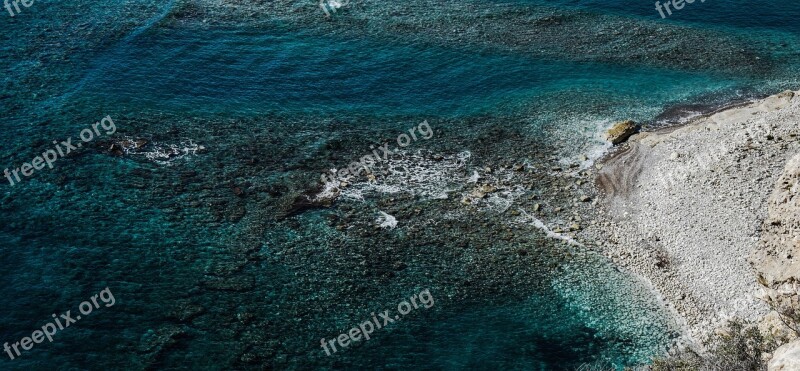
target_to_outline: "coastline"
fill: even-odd
[[[764,229],[770,195],[790,158],[800,152],[800,124],[794,119],[800,116],[800,99],[792,92],[785,92],[745,103],[737,102],[691,119],[684,123],[637,134],[599,160],[590,172],[595,181],[594,191],[598,193],[598,207],[588,211],[594,222],[578,234],[579,240],[592,242],[621,269],[650,282],[682,325],[685,343],[700,350],[700,341],[733,317],[760,323],[770,310],[760,298],[764,293],[747,258],[755,251]]]
[[[758,95],[748,96],[708,103],[696,104],[679,104],[667,107],[663,112],[656,116],[648,126],[652,126],[654,128],[646,131],[648,132],[664,132],[671,131],[679,127],[691,124],[697,120],[708,117],[720,112],[746,106],[750,104],[770,97],[770,94],[762,94]]]

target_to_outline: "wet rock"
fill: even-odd
[[[638,126],[634,121],[630,120],[626,120],[615,124],[609,129],[605,132],[605,139],[609,141],[614,145],[620,144],[624,142],[634,134],[638,131]]]
[[[244,192],[241,188],[236,186],[232,186],[232,190],[235,195],[239,197],[244,197],[245,193]]]
[[[227,219],[231,222],[235,223],[240,221],[246,214],[246,208],[242,205],[233,205],[228,212]]]
[[[493,192],[497,189],[493,186],[485,184],[480,186],[476,189],[471,192],[467,198],[470,199],[480,199],[485,198],[488,194]]]
[[[327,193],[322,192],[322,186],[318,186],[303,193],[297,196],[289,207],[285,211],[283,217],[285,218],[299,214],[312,209],[325,208],[332,206],[333,202],[339,196],[340,191],[337,189]]]
[[[240,271],[247,265],[247,261],[244,259],[238,258],[240,259],[225,258],[227,259],[215,259],[214,263],[212,263],[210,267],[206,269],[206,275],[212,275],[221,277],[228,276]]]
[[[235,291],[242,292],[251,290],[255,285],[255,279],[251,276],[241,275],[243,276],[227,277],[208,277],[203,281],[203,285],[211,290],[224,291]]]
[[[182,338],[186,336],[186,332],[181,326],[173,325],[166,325],[155,331],[150,330],[143,335],[137,348],[140,353],[150,353],[150,359],[157,357],[157,355],[173,346]]]
[[[172,318],[182,322],[189,321],[205,312],[205,309],[199,305],[193,304],[187,300],[179,300],[168,316]]]
[[[128,139],[120,141],[113,142],[108,149],[109,152],[117,156],[121,156],[131,151],[134,151],[142,148],[148,144],[148,140],[140,138],[138,139]]]

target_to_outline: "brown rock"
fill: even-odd
[[[613,145],[617,145],[623,143],[638,131],[638,126],[634,121],[630,120],[626,120],[615,124],[609,129],[605,132],[605,139],[611,142]]]

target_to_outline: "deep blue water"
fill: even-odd
[[[683,72],[651,67],[633,67],[528,58],[514,55],[472,54],[467,50],[407,45],[385,45],[382,41],[365,38],[355,39],[282,32],[260,33],[231,30],[192,31],[183,29],[165,29],[152,32],[109,53],[95,69],[85,87],[87,99],[100,100],[110,105],[127,104],[177,112],[254,114],[274,112],[330,114],[345,113],[363,114],[461,116],[495,112],[499,109],[522,109],[527,102],[545,99],[560,91],[577,90],[586,95],[604,93],[621,100],[650,90],[649,104],[679,100],[704,91],[699,86],[721,89],[745,83],[734,77],[717,77],[710,73]]]
[[[721,2],[711,0],[704,2],[698,1],[692,4],[686,3],[682,9],[676,10],[670,6],[673,14],[669,15],[664,9],[664,13],[670,21],[687,22],[710,26],[725,26],[741,30],[769,30],[787,32],[799,32],[800,28],[788,15],[795,14],[800,10],[798,4],[790,2],[756,2],[744,0],[736,0]],[[632,15],[647,18],[662,18],[655,6],[655,1],[647,2],[638,2],[622,0],[558,0],[549,2],[537,1],[521,1],[522,3],[533,4],[554,3],[580,7],[595,11]],[[666,1],[661,1],[662,6]]]
[[[320,172],[371,151],[367,148],[427,119],[437,135],[415,147],[447,156],[470,151],[469,171],[511,162],[532,164],[599,153],[598,132],[612,121],[630,118],[657,126],[665,109],[692,103],[708,107],[797,87],[800,4],[747,1],[693,3],[663,21],[648,1],[509,1],[382,4],[353,2],[327,19],[315,2],[272,2],[250,11],[200,1],[158,3],[144,0],[58,3],[40,1],[13,18],[2,13],[4,78],[0,104],[4,111],[1,158],[11,170],[109,114],[119,129],[12,187],[6,182],[0,192],[0,294],[6,301],[0,313],[0,341],[14,343],[49,321],[52,313],[77,312],[77,305],[108,286],[117,304],[102,308],[15,360],[0,355],[2,369],[397,369],[572,369],[595,361],[615,368],[644,363],[663,353],[675,330],[663,307],[639,281],[613,268],[599,255],[544,238],[540,230],[515,224],[512,215],[461,208],[459,188],[446,200],[391,194],[369,195],[362,200],[339,200],[330,207],[288,212],[299,195],[314,187]],[[319,347],[319,338],[330,338],[425,287],[430,288],[437,304],[345,351],[327,358]],[[551,195],[556,183],[542,175],[514,205],[530,211],[529,196]],[[189,149],[196,142],[208,150],[160,162],[151,155],[170,146]],[[116,154],[109,148],[127,138],[148,140],[146,153]],[[399,218],[397,230],[374,229],[374,218],[385,209]],[[607,24],[629,24],[639,30],[631,34],[602,29]],[[681,55],[688,45],[708,53]],[[695,39],[685,46],[679,36],[691,32]]]

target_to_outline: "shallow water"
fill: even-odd
[[[278,2],[233,8],[202,2],[109,1],[102,3],[36,3],[12,19],[5,15],[2,60],[7,67],[0,104],[6,114],[0,158],[13,169],[109,114],[118,128],[13,187],[6,183],[0,194],[0,293],[7,300],[0,319],[2,341],[15,342],[45,324],[53,313],[65,313],[107,286],[115,295],[115,306],[103,307],[17,359],[0,361],[3,369],[193,368],[197,369],[476,368],[573,369],[585,363],[604,362],[615,367],[647,363],[676,337],[677,326],[647,285],[619,271],[590,249],[550,239],[523,215],[539,202],[547,209],[569,206],[574,196],[561,191],[575,181],[548,169],[602,154],[601,130],[614,121],[631,118],[652,127],[660,124],[663,110],[686,104],[714,105],[796,87],[799,5],[747,2],[691,4],[664,21],[650,5],[628,1],[362,2],[353,2],[327,19],[316,3]],[[426,119],[435,133],[392,156],[396,164],[425,169],[432,175],[384,180],[396,193],[365,192],[360,199],[341,198],[329,207],[297,208],[297,196],[316,187],[320,172],[345,165]],[[372,339],[327,357],[320,347],[320,337],[329,339],[428,287],[437,304],[380,331]],[[468,178],[477,170],[509,191],[467,207],[460,200],[474,189]],[[119,156],[108,149],[125,138],[147,139],[144,149]],[[375,228],[382,211],[398,218],[397,229]],[[160,162],[153,160],[173,146],[180,153]],[[516,173],[508,168],[522,162],[532,171]],[[681,54],[688,46],[704,52]],[[451,160],[469,152],[468,161]],[[548,213],[552,223],[563,217]]]

